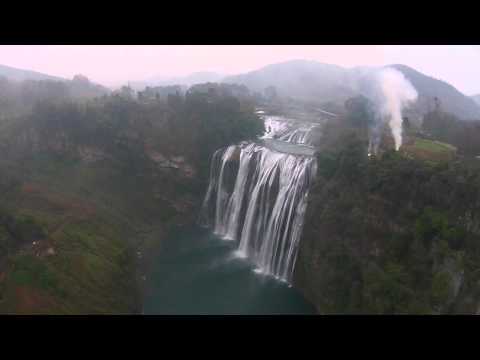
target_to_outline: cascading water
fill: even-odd
[[[313,139],[311,138],[312,130],[318,127],[318,124],[307,124],[290,119],[286,119],[278,116],[272,116],[265,119],[265,126],[267,130],[265,134],[262,138],[267,139],[272,138],[295,144],[302,144],[311,145]]]
[[[304,127],[296,129],[295,129],[284,134],[278,137],[279,140],[282,140],[290,143],[307,144],[309,143],[309,136],[310,132],[315,126],[311,125],[313,126]]]
[[[305,126],[301,128],[290,128],[277,119],[270,121],[267,117],[266,122],[267,133],[260,142],[234,145],[219,150],[214,154],[211,164],[210,183],[204,200],[202,213],[203,223],[213,228],[213,232],[222,238],[239,242],[237,254],[252,260],[259,268],[259,272],[272,275],[290,283],[292,277],[307,204],[308,191],[316,172],[316,161],[313,148],[303,144],[307,141],[308,133],[312,126]]]

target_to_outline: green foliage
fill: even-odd
[[[202,169],[208,169],[208,164],[211,156],[218,148],[247,139],[252,139],[264,132],[264,127],[263,123],[253,111],[253,107],[249,104],[246,108],[242,108],[242,104],[237,98],[230,96],[221,97],[211,96],[207,97],[202,93],[190,93],[186,95],[184,115],[183,118],[177,120],[178,130],[183,133],[184,141],[188,141],[186,152],[194,162],[200,164]],[[178,138],[183,138],[180,134]]]
[[[455,249],[461,248],[463,247],[466,235],[466,231],[462,227],[450,224],[446,214],[439,210],[435,210],[430,207],[426,207],[416,221],[414,235],[418,239],[423,242],[426,247],[430,248],[433,240],[445,240],[447,245]]]
[[[435,165],[441,162],[449,161],[455,158],[457,153],[457,149],[452,145],[433,140],[415,138],[414,143],[403,146],[401,150],[418,159],[422,159],[431,164]]]
[[[46,234],[41,224],[32,216],[19,214],[13,214],[4,209],[0,209],[0,260],[26,243],[40,240],[45,238]]]
[[[45,238],[45,233],[43,229],[39,223],[31,216],[25,215],[20,215],[15,218],[14,224],[6,225],[11,227],[11,231],[13,232],[15,237],[21,241],[37,240]]]
[[[17,308],[26,305],[17,303],[16,295],[16,289],[21,288],[28,294],[35,294],[39,290],[43,297],[54,300],[54,303],[49,303],[42,311],[49,313],[77,314],[82,313],[130,313],[136,311],[137,300],[133,251],[117,231],[105,224],[91,222],[72,224],[64,227],[62,234],[56,237],[55,254],[46,257],[26,253],[13,256],[10,260],[11,268],[4,284],[4,302],[0,304],[0,311],[23,312],[37,311],[40,304],[27,304],[29,308]]]
[[[0,119],[4,116],[9,117],[28,114],[32,111],[37,104],[46,102],[55,103],[59,103],[68,100],[80,101],[97,97],[107,94],[109,90],[99,85],[93,84],[85,76],[77,75],[70,81],[60,81],[56,79],[12,81],[0,76]]]
[[[319,174],[324,178],[328,180],[329,179],[330,179],[334,176],[337,169],[337,158],[334,154],[326,152],[320,152],[317,156],[317,161]]]
[[[384,270],[373,264],[367,267],[365,275],[365,287],[364,291],[365,301],[365,307],[364,311],[371,313],[389,314],[402,313],[408,313],[414,296],[413,290],[409,287],[408,274],[401,265],[389,262],[385,265]]]
[[[452,281],[451,277],[449,273],[445,271],[441,271],[433,275],[431,290],[431,301],[434,307],[441,307],[448,303],[449,300],[451,300],[453,294],[452,285]]]
[[[436,141],[433,141],[425,139],[416,139],[415,141],[415,145],[416,147],[434,152],[449,152],[457,150],[452,145]]]
[[[154,248],[162,239],[163,232],[180,219],[184,222],[196,209],[196,202],[203,192],[211,154],[220,147],[254,137],[263,132],[263,122],[255,115],[253,101],[243,93],[243,87],[219,86],[220,92],[193,91],[187,94],[169,94],[166,99],[147,97],[137,100],[126,91],[81,103],[58,99],[38,102],[32,113],[0,124],[0,133],[5,156],[0,159],[0,190],[10,209],[0,215],[0,276],[0,312],[81,313],[130,313],[139,311],[136,250],[140,247]],[[181,163],[193,167],[192,175],[186,176],[181,169],[165,166],[163,160],[157,161],[155,156],[168,159],[179,158]],[[86,81],[80,77],[75,80],[79,86]],[[32,245],[38,239],[41,245]]]
[[[424,115],[423,126],[424,131],[434,138],[444,142],[452,144],[463,154],[469,156],[476,156],[480,155],[480,143],[478,140],[480,137],[480,121],[464,121],[457,118],[451,114],[437,110]]]
[[[374,105],[370,100],[363,96],[358,96],[353,98],[348,99],[345,103],[345,108],[347,112],[346,120],[351,126],[359,128],[366,128],[370,127],[374,124],[375,118]]]
[[[14,258],[14,267],[11,276],[11,281],[14,286],[29,286],[38,287],[44,290],[54,289],[58,286],[58,282],[55,276],[55,274],[46,263],[37,257],[30,255],[21,255]]]
[[[195,166],[202,177],[206,175],[210,158],[214,151],[226,145],[255,137],[264,132],[263,123],[254,111],[254,103],[248,98],[232,96],[237,92],[231,90],[218,93],[191,91],[184,96],[180,94],[169,95],[166,102],[158,101],[150,102],[140,101],[118,94],[95,99],[86,103],[62,102],[41,102],[36,105],[31,115],[26,117],[23,123],[16,126],[16,130],[28,134],[28,127],[33,128],[41,140],[35,152],[30,144],[23,144],[24,148],[15,148],[14,153],[32,156],[42,149],[42,154],[48,153],[71,159],[78,157],[80,148],[88,147],[100,150],[115,159],[124,172],[139,173],[152,165],[147,152],[151,149],[159,152],[166,156],[184,156]],[[35,138],[30,142],[38,142]]]
[[[451,161],[432,165],[409,157],[400,152],[387,151],[378,157],[366,158],[361,134],[353,132],[350,136],[344,136],[347,132],[336,132],[337,137],[329,140],[332,146],[324,148],[318,156],[318,178],[309,195],[309,203],[298,263],[303,270],[299,280],[309,292],[312,301],[317,304],[320,312],[348,313],[407,313],[474,312],[476,303],[480,300],[478,263],[480,263],[480,238],[476,230],[480,222],[478,205],[480,200],[480,168],[467,162]],[[458,295],[453,293],[453,277],[464,283]],[[350,267],[353,258],[355,266]]]

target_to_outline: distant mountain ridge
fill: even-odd
[[[294,60],[286,62],[269,65],[254,71],[224,78],[223,81],[229,83],[236,83],[245,85],[252,90],[262,92],[268,86],[275,86],[279,95],[288,96],[302,100],[343,103],[347,98],[358,94],[357,83],[363,73],[379,68],[377,67],[358,67],[349,69],[334,65],[305,60]],[[420,113],[425,113],[433,108],[433,98],[438,98],[443,109],[463,119],[480,119],[480,106],[471,98],[463,94],[450,84],[421,73],[405,65],[395,64],[385,67],[392,67],[403,73],[410,81],[419,93],[419,98],[414,108]]]
[[[304,100],[317,100],[320,98],[326,102],[340,99],[345,100],[354,94],[350,84],[349,70],[340,66],[305,60],[295,60],[286,62],[268,65],[262,68],[247,73],[224,78],[222,82],[233,83],[237,83],[245,85],[254,91],[258,91],[262,92],[265,88],[271,85],[276,87],[279,95],[290,96]]]
[[[213,72],[195,72],[188,75],[179,77],[174,77],[161,80],[159,82],[160,85],[176,84],[189,86],[200,83],[216,82],[222,79],[224,75]]]
[[[166,77],[158,76],[142,81],[134,81],[129,83],[134,89],[141,90],[145,89],[148,85],[150,87],[161,86],[169,86],[174,85],[191,86],[196,84],[212,82],[217,82],[221,81],[224,77],[224,75],[213,72],[195,72],[185,76],[171,77]]]
[[[10,110],[17,109],[24,108],[28,109],[32,104],[30,103],[43,99],[63,98],[80,99],[89,99],[101,96],[110,93],[110,89],[102,85],[90,81],[86,76],[78,74],[71,79],[67,79],[38,72],[10,67],[11,66],[0,65],[0,81],[2,85],[3,91],[1,100],[10,104]]]
[[[471,98],[462,93],[453,86],[445,81],[439,80],[421,73],[407,66],[397,64],[389,66],[401,71],[406,78],[410,81],[417,91],[419,95],[417,103],[417,107],[423,107],[425,111],[432,109],[432,99],[436,97],[440,100],[440,104],[443,109],[461,118],[469,120],[474,119],[480,120],[480,106]]]
[[[66,81],[67,79],[38,72],[29,70],[20,69],[4,65],[0,65],[0,76],[3,76],[12,81],[36,80],[45,80],[62,81]]]
[[[189,87],[196,84],[214,82],[234,83],[247,86],[251,90],[255,92],[263,92],[268,86],[275,86],[279,95],[286,96],[306,101],[321,102],[331,102],[342,104],[347,99],[358,94],[358,80],[364,72],[378,69],[378,67],[357,67],[348,69],[337,65],[329,64],[308,60],[294,60],[286,62],[271,64],[256,70],[238,75],[228,76],[213,72],[195,72],[185,76],[173,77],[153,77],[144,81],[129,82],[135,90],[142,90],[146,87],[177,85]],[[438,98],[443,109],[463,119],[480,119],[480,94],[470,97],[463,94],[447,82],[433,78],[405,65],[394,64],[388,66],[394,68],[401,72],[408,78],[419,94],[418,100],[414,107],[417,113],[424,114],[433,108],[434,98]],[[34,71],[20,69],[0,64],[0,77],[5,77],[11,81],[21,82],[25,80],[47,80],[64,82],[72,88],[72,94],[77,94],[88,97],[101,95],[111,90],[99,84],[75,81]]]

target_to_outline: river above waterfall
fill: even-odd
[[[185,315],[243,315],[298,314],[314,314],[314,309],[295,289],[271,276],[259,274],[254,265],[247,259],[238,258],[235,254],[236,250],[235,244],[212,235],[209,230],[199,227],[191,227],[176,231],[166,242],[166,246],[147,278],[146,295],[144,301],[144,314]]]

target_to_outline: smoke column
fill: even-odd
[[[395,143],[395,149],[398,150],[402,143],[402,109],[410,103],[416,101],[418,96],[417,92],[410,82],[406,79],[402,73],[392,68],[387,68],[380,70],[376,77],[378,88],[382,95],[377,97],[376,101],[381,100],[376,104],[379,107],[380,117],[388,121]]]

